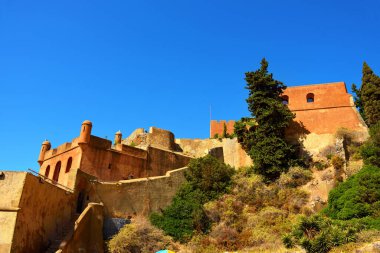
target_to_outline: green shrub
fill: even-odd
[[[185,173],[185,177],[189,185],[194,189],[198,189],[203,192],[206,196],[208,200],[214,199],[219,196],[226,192],[226,191],[231,184],[231,178],[235,171],[232,167],[222,162],[211,155],[206,156],[201,158],[191,160]]]
[[[370,137],[364,144],[361,149],[361,156],[363,157],[365,164],[371,164],[380,167],[380,120],[377,124],[373,125],[370,129]]]
[[[374,214],[375,208],[378,204],[380,200],[380,169],[377,167],[367,165],[359,172],[351,177],[346,181],[340,184],[329,193],[328,205],[324,212],[330,217],[336,219],[346,220],[354,218],[360,218]]]
[[[293,167],[286,173],[282,173],[278,181],[279,185],[283,187],[296,187],[304,185],[312,179],[312,174],[309,170],[298,167]]]
[[[361,230],[356,224],[352,224],[341,222],[336,222],[320,215],[315,215],[308,217],[302,217],[301,219],[292,232],[282,237],[284,245],[289,248],[294,247],[294,245],[299,245],[309,253],[325,253],[329,251],[334,247],[351,242],[355,242],[357,238],[356,233]]]
[[[195,231],[202,232],[209,231],[210,221],[206,215],[203,205],[207,202],[214,199],[227,192],[231,182],[231,178],[234,173],[234,169],[215,158],[209,155],[201,158],[191,160],[185,173],[185,177],[187,180],[178,191],[173,199],[171,204],[162,211],[163,214],[153,213],[150,217],[152,224],[164,230],[166,234],[170,235],[176,240],[184,242],[189,240]]]
[[[314,162],[313,166],[319,171],[326,169],[329,165],[328,162],[321,161],[318,161]],[[332,157],[328,158],[328,159],[332,159],[330,158]]]

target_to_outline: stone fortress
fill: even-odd
[[[363,141],[368,137],[368,128],[355,107],[352,96],[348,93],[344,82],[337,82],[335,83],[330,83],[290,87],[287,88],[282,95],[283,103],[288,105],[289,109],[297,115],[294,122],[287,130],[287,138],[292,139],[303,138],[303,144],[307,150],[313,154],[318,154],[319,151],[335,142],[335,133],[340,128],[346,128],[355,131]],[[210,139],[216,135],[222,136],[225,128],[229,134],[233,134],[235,121],[232,120],[228,121],[222,120],[220,121],[212,120],[210,124]]]
[[[154,211],[158,211],[167,206],[184,179],[184,171],[191,158],[211,154],[236,168],[251,165],[251,161],[236,139],[175,139],[174,134],[162,129],[151,127],[148,132],[141,128],[136,130],[128,137],[123,140],[121,131],[116,132],[114,142],[92,135],[92,122],[85,120],[81,126],[79,136],[69,142],[52,149],[50,141],[43,141],[38,160],[40,167],[39,172],[20,172],[0,171],[0,252],[77,252],[79,248],[84,252],[103,252],[103,231],[106,224],[112,224],[113,219],[118,218],[127,219],[136,215],[147,215]],[[368,136],[367,128],[354,106],[352,97],[348,94],[344,82],[294,87],[287,88],[282,96],[283,100],[296,115],[295,124],[289,128],[287,134],[289,138],[302,138],[305,149],[316,155],[320,150],[334,142],[336,129],[343,127],[356,131],[363,140]],[[225,125],[228,133],[233,133],[233,121],[210,121],[210,137],[223,134]]]

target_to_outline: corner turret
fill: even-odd
[[[119,131],[115,133],[114,143],[115,145],[120,144],[121,144],[122,138],[122,134],[120,130]]]
[[[38,162],[41,166],[42,164],[43,163],[46,151],[50,150],[51,146],[51,143],[47,140],[45,140],[42,144],[42,145],[39,156],[38,161]]]
[[[92,122],[88,120],[85,120],[82,124],[81,130],[78,142],[80,144],[89,143],[90,141],[92,126]]]

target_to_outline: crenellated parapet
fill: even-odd
[[[225,121],[227,120],[211,120],[210,125],[210,138],[214,138],[217,134],[219,136],[217,137],[222,137],[226,129],[226,133],[229,134],[233,134],[234,132],[234,127],[235,121],[233,120]]]

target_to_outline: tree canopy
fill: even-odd
[[[273,180],[279,177],[282,172],[287,171],[290,162],[294,152],[294,148],[285,139],[285,130],[295,116],[282,101],[281,95],[286,87],[283,83],[273,78],[273,74],[268,73],[268,63],[265,58],[262,60],[260,69],[245,74],[245,79],[247,83],[246,89],[249,89],[249,96],[246,100],[248,104],[248,108],[251,114],[254,119],[250,120],[246,118],[242,119],[235,124],[235,132],[243,147],[254,161],[254,169],[256,173],[263,175],[266,180]]]
[[[356,95],[355,99],[355,103],[359,110],[363,118],[369,127],[377,123],[380,119],[380,77],[375,74],[365,61],[362,69],[362,83],[360,89],[357,88],[355,84],[353,84],[352,88]]]

